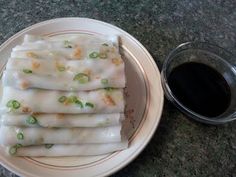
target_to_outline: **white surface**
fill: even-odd
[[[99,34],[114,35],[120,36],[121,47],[120,50],[124,57],[127,80],[126,98],[127,104],[126,112],[128,117],[125,122],[124,129],[129,137],[129,148],[125,150],[116,152],[112,154],[108,155],[85,157],[44,158],[24,158],[10,157],[5,154],[3,148],[0,148],[0,160],[1,164],[21,176],[49,176],[53,177],[76,176],[91,176],[106,176],[112,174],[126,165],[130,162],[142,151],[149,141],[157,128],[161,116],[163,104],[163,92],[161,86],[160,75],[153,59],[144,47],[135,39],[127,33],[116,27],[103,22],[84,18],[62,18],[47,21],[37,24],[23,30],[12,37],[1,46],[0,51],[0,65],[2,69],[10,55],[11,49],[22,42],[25,34],[42,35],[48,36],[72,33],[76,33],[99,36]]]

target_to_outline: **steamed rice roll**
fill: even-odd
[[[26,114],[3,114],[1,117],[1,123],[2,125],[13,126],[34,127],[47,127],[45,128],[54,127],[103,127],[121,125],[121,122],[124,118],[124,114],[116,113],[112,113],[114,114],[32,114],[34,115]]]
[[[83,156],[100,155],[109,153],[125,149],[128,147],[128,142],[129,141],[125,140],[120,142],[115,143],[97,144],[90,144],[70,145],[55,145],[49,144],[36,146],[32,146],[22,147],[19,145],[5,148],[7,153],[11,155],[20,156],[29,156],[33,157],[46,156],[50,157],[67,156]]]
[[[25,146],[31,145],[50,144],[73,144],[96,143],[100,143],[121,142],[121,125],[118,126],[103,127],[83,128],[41,128],[29,127],[25,128],[23,127],[5,126],[1,126],[0,131],[0,144],[4,146],[12,146],[18,144]]]
[[[47,89],[54,90],[77,91],[82,90],[91,90],[110,87],[117,88],[125,88],[125,81],[124,64],[121,58],[115,58],[121,62],[119,63],[113,61],[115,60],[100,60],[96,61],[90,60],[80,60],[82,61],[69,60],[47,59],[43,60],[35,59],[26,59],[10,58],[7,64],[6,69],[3,74],[3,86],[9,86],[20,89],[37,88]]]
[[[4,113],[10,112],[13,113],[64,113],[72,114],[81,113],[118,113],[124,111],[124,102],[123,89],[102,89],[91,91],[68,92],[36,89],[21,90],[15,89],[11,87],[4,87],[3,91],[3,95],[1,105],[1,112]]]
[[[114,57],[120,57],[119,50],[118,46],[119,46],[118,40],[118,36],[104,36],[100,37],[88,35],[80,35],[64,35],[52,37],[51,38],[45,37],[41,37],[26,35],[23,43],[13,48],[13,53],[12,51],[11,57],[22,58],[37,58],[41,59],[48,58],[52,59],[53,58],[61,58],[71,60],[95,59],[111,59]]]

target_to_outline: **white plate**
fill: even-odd
[[[117,171],[129,163],[142,151],[149,141],[157,128],[161,116],[163,104],[163,93],[160,78],[160,74],[153,59],[146,49],[133,37],[124,31],[112,25],[100,21],[84,18],[61,18],[47,21],[36,24],[25,29],[16,34],[0,46],[0,65],[1,71],[3,70],[11,51],[14,46],[21,43],[25,34],[44,35],[51,36],[74,33],[82,33],[86,35],[99,35],[103,34],[116,35],[120,36],[120,47],[126,66],[127,83],[126,96],[127,106],[126,111],[127,117],[124,128],[129,137],[129,149],[101,156],[85,157],[72,157],[50,158],[40,157],[42,158],[34,158],[10,157],[5,154],[2,148],[0,148],[0,160],[1,164],[18,175],[25,176],[48,176],[52,177],[79,176],[88,176],[92,177],[97,176],[107,176]]]

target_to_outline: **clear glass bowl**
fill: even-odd
[[[165,94],[168,100],[172,102],[177,108],[189,117],[201,122],[209,124],[220,124],[228,122],[236,119],[236,70],[235,66],[236,62],[236,58],[233,54],[226,50],[218,46],[207,43],[199,42],[188,42],[180,45],[176,48],[169,54],[164,62],[161,74],[162,84]],[[203,116],[193,111],[181,103],[175,96],[172,92],[167,79],[172,70],[176,67],[187,62],[195,62],[202,63],[211,67],[212,67],[224,76],[227,75],[227,77],[224,77],[228,83],[230,87],[231,95],[231,101],[229,106],[225,112],[220,115],[216,117],[209,117]]]

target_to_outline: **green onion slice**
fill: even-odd
[[[67,48],[72,48],[71,42],[67,40],[65,40],[64,43],[64,47]]]
[[[108,84],[108,79],[101,79],[101,83],[105,85]]]
[[[36,117],[35,117],[31,115],[32,116],[27,117],[26,122],[29,124],[36,124],[37,122],[37,121]]]
[[[23,133],[19,132],[21,133],[17,133],[17,139],[19,140],[23,140],[24,138],[24,137]]]
[[[49,149],[55,144],[45,144],[45,148]]]
[[[59,66],[58,69],[61,73],[62,72],[66,70],[67,69],[63,66]]]
[[[104,46],[110,46],[106,43],[101,44]]]
[[[100,53],[99,56],[101,59],[106,59],[107,58],[107,54],[105,53]]]
[[[83,107],[83,103],[79,100],[77,99],[75,102],[75,104],[79,105],[82,109]]]
[[[23,69],[23,72],[27,74],[31,74],[32,72],[32,70],[28,69]]]
[[[94,108],[94,104],[90,103],[91,102],[87,102],[86,101],[85,106],[89,107]]]
[[[7,103],[7,107],[14,109],[18,109],[20,107],[20,103],[16,100],[9,100]]]
[[[57,100],[61,103],[66,102],[64,101],[68,98],[66,96],[62,96]]]
[[[9,153],[11,155],[15,155],[17,151],[17,147],[15,146],[11,147],[10,146]]]
[[[89,82],[89,76],[86,74],[82,73],[78,73],[78,75],[77,73],[73,79],[75,81],[79,81],[79,83],[83,84]]]
[[[99,54],[98,52],[93,52],[89,54],[89,57],[92,58],[96,58],[100,55]]]
[[[109,87],[103,88],[107,91],[111,91],[115,88]]]
[[[75,103],[77,101],[77,97],[75,96],[71,96],[67,98],[69,103]]]

